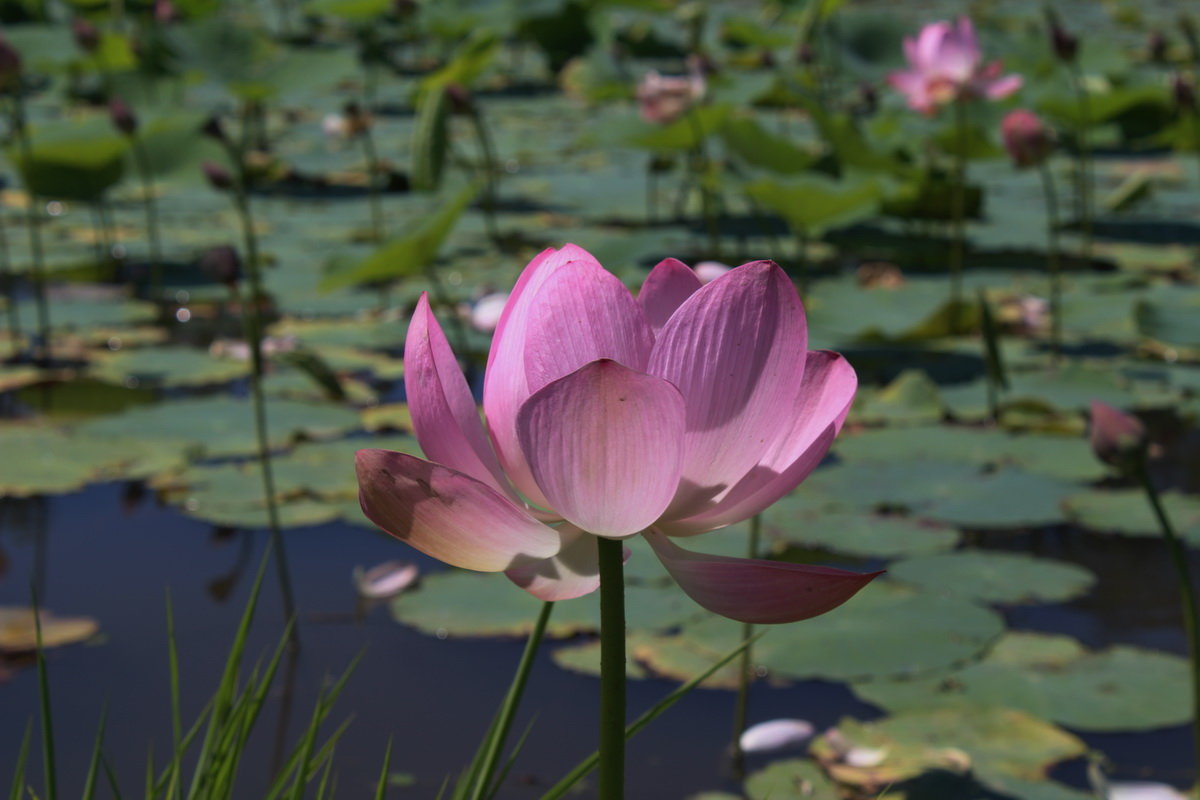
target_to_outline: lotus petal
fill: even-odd
[[[789,748],[799,747],[812,738],[816,728],[808,721],[796,719],[776,719],[751,726],[742,733],[739,741],[740,749],[745,753],[767,752]]]
[[[662,261],[653,268],[647,277],[638,295],[637,299],[643,310],[646,318],[656,335],[682,303],[703,285],[697,273],[677,259],[669,258]]]
[[[598,557],[597,537],[584,532],[568,523],[556,528],[562,536],[563,546],[560,552],[552,558],[534,561],[508,569],[505,574],[516,584],[538,598],[547,601],[567,600],[583,596],[596,590],[600,583]],[[630,557],[631,551],[625,547],[624,554],[625,561]]]

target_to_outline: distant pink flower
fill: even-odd
[[[981,52],[971,20],[963,16],[955,23],[940,21],[925,26],[916,39],[905,38],[905,53],[909,66],[908,70],[891,73],[888,78],[890,85],[905,95],[911,108],[931,115],[941,107],[961,99],[984,98],[996,100],[1005,98],[1018,90],[1024,81],[1018,74],[1001,77],[1002,65],[998,60],[983,66]]]
[[[678,119],[705,96],[707,83],[702,72],[694,69],[687,76],[665,76],[655,71],[648,72],[642,79],[637,88],[636,96],[641,116],[647,121],[658,124],[667,124]]]
[[[1146,454],[1148,443],[1145,427],[1137,417],[1094,399],[1091,404],[1091,422],[1089,436],[1091,446],[1098,459],[1122,470],[1137,467]]]
[[[585,250],[569,245],[541,253],[525,268],[510,296],[493,337],[483,388],[484,423],[454,355],[423,294],[409,326],[405,350],[405,385],[416,437],[429,461],[379,449],[358,451],[357,467],[362,509],[376,525],[436,559],[476,571],[503,571],[522,588],[547,601],[589,594],[599,585],[596,536],[622,540],[642,532],[670,574],[696,602],[714,612],[750,623],[780,623],[812,617],[842,604],[874,577],[833,568],[698,554],[678,547],[674,540],[724,527],[755,515],[788,493],[820,463],[846,417],[857,386],[854,370],[838,353],[808,350],[805,314],[793,283],[773,261],[750,262],[703,286],[693,270],[672,258],[653,269],[637,298]]]
[[[1042,119],[1032,112],[1021,108],[1008,113],[1002,121],[1001,132],[1005,149],[1018,168],[1032,167],[1041,165],[1053,150],[1055,142],[1054,132]]]

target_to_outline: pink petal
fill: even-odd
[[[689,597],[708,610],[738,621],[754,624],[772,624],[793,622],[814,617],[832,610],[849,599],[881,572],[862,574],[828,567],[701,554],[683,550],[662,534],[647,531],[646,536],[664,566]]]
[[[669,258],[660,262],[648,275],[637,298],[654,333],[658,333],[670,317],[686,299],[701,287],[702,282],[695,272],[677,259]]]
[[[365,515],[383,530],[421,551],[448,564],[477,571],[498,572],[528,560],[553,557],[560,551],[561,538],[556,530],[542,524],[491,487],[460,472],[401,453],[377,449],[363,449],[356,454],[360,504]]]
[[[534,596],[546,601],[568,600],[583,596],[596,590],[600,582],[599,576],[597,538],[565,523],[557,529],[563,537],[564,546],[557,555],[549,559],[534,561],[506,570],[506,575],[516,584]],[[629,558],[631,551],[625,547],[625,560]]]
[[[502,492],[512,493],[481,422],[477,408],[465,378],[442,330],[429,305],[427,294],[422,292],[408,330],[405,347],[405,387],[416,437],[427,458],[477,479]]]
[[[912,62],[919,72],[931,72],[936,71],[943,44],[952,33],[952,28],[949,22],[939,21],[924,26],[920,32],[914,49],[916,58]]]
[[[848,415],[857,387],[857,378],[853,369],[841,355],[827,351],[811,351],[808,355],[799,402],[790,421],[777,420],[782,433],[760,463],[708,509],[683,520],[661,523],[656,527],[669,535],[690,535],[719,528],[748,518],[764,510],[794,489],[821,463]]]
[[[776,436],[781,413],[786,416],[799,400],[805,361],[807,337],[805,315],[796,290],[784,272],[771,261],[744,264],[698,290],[676,312],[661,331],[650,359],[650,373],[666,379],[679,388],[687,404],[686,444],[681,485],[668,513],[670,518],[684,517],[703,508],[757,465]]]
[[[585,262],[600,266],[588,252],[570,243],[559,250],[547,249],[534,258],[523,271],[512,292],[494,334],[484,379],[483,405],[489,431],[504,470],[515,486],[535,503],[546,504],[530,474],[516,436],[516,416],[518,408],[531,394],[526,377],[525,358],[528,321],[535,314],[531,310],[533,298],[546,279],[567,263]]]
[[[538,391],[519,410],[517,427],[520,440],[536,481],[553,508],[567,520],[585,531],[610,538],[633,535],[651,525],[669,505],[678,483],[684,435],[685,404],[678,390],[665,380],[632,370],[610,359],[591,363]]]
[[[1014,74],[994,81],[985,87],[985,93],[988,98],[992,100],[997,100],[1006,98],[1019,90],[1023,84],[1023,80],[1022,76]]]

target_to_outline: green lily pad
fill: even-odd
[[[1064,500],[1065,511],[1070,520],[1087,529],[1100,532],[1141,537],[1159,537],[1163,535],[1160,526],[1147,498],[1141,489],[1092,490],[1071,495]],[[1200,499],[1168,491],[1161,496],[1165,512],[1179,535],[1192,544],[1200,545]]]
[[[964,527],[982,529],[1032,527],[1054,524],[1063,521],[1062,500],[1077,488],[1074,484],[1009,468],[996,473],[978,477],[953,496],[938,500],[922,512],[934,519]]]
[[[785,798],[808,798],[812,800],[838,800],[843,796],[839,788],[825,773],[817,763],[806,759],[788,759],[773,763],[748,777],[744,787],[747,796],[752,800],[781,800]]]
[[[945,412],[937,385],[921,370],[905,370],[886,386],[874,391],[860,392],[851,410],[850,421],[868,424],[912,425],[935,422],[941,419]]]
[[[916,585],[926,589],[992,603],[1006,604],[1062,602],[1084,594],[1096,580],[1088,570],[1073,564],[1017,553],[969,551],[918,556],[889,565],[889,574],[895,580]]]
[[[44,609],[38,611],[36,617],[33,609],[20,607],[0,607],[0,654],[33,652],[38,647],[37,628],[40,622],[42,648],[53,648],[89,639],[97,633],[99,626],[95,620],[87,617],[58,617]]]
[[[0,427],[0,447],[7,456],[0,460],[0,494],[19,497],[40,494],[59,494],[77,490],[91,482],[143,476],[149,470],[179,466],[181,460],[175,455],[162,452],[148,442],[132,439],[117,443],[90,435],[45,427],[6,425]]]
[[[245,362],[215,357],[205,351],[181,346],[123,349],[113,352],[99,354],[93,359],[90,371],[93,377],[126,386],[139,386],[186,387],[229,382],[249,374],[249,365]]]
[[[790,544],[808,548],[816,548],[854,556],[886,558],[936,552],[954,548],[959,540],[959,533],[953,528],[897,515],[883,515],[832,511],[823,513],[795,509],[786,498],[763,513],[767,533]]]

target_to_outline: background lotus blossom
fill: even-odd
[[[409,326],[405,352],[405,380],[415,433],[429,461],[385,450],[360,450],[357,465],[363,512],[380,527],[435,558],[466,569],[506,572],[512,580],[541,599],[566,599],[591,592],[599,585],[596,536],[618,539],[644,533],[667,570],[695,601],[714,612],[750,623],[778,623],[815,616],[843,603],[874,577],[825,567],[696,554],[673,541],[750,518],[789,492],[819,464],[846,417],[858,383],[852,367],[837,353],[808,350],[804,310],[789,278],[771,261],[750,262],[703,286],[693,270],[672,258],[653,269],[637,299],[585,250],[569,245],[541,253],[525,269],[508,300],[493,339],[484,386],[485,429],[463,375],[424,295]]]
[[[703,73],[695,69],[687,76],[665,76],[656,71],[646,73],[637,87],[636,96],[641,116],[647,121],[658,124],[667,124],[679,118],[705,95],[707,84]]]
[[[906,97],[911,108],[931,115],[941,107],[962,99],[986,98],[996,100],[1008,97],[1021,87],[1023,80],[1019,75],[1001,76],[1002,66],[998,60],[985,65],[973,26],[969,18],[963,16],[955,23],[940,21],[924,26],[916,39],[905,38],[905,53],[910,69],[892,73],[888,78],[889,83]]]
[[[1041,118],[1032,112],[1024,109],[1018,109],[1008,113],[1002,121],[1001,132],[1004,146],[1015,166],[1019,168],[1035,167],[1043,163],[1053,150],[1055,142],[1054,132]]]

